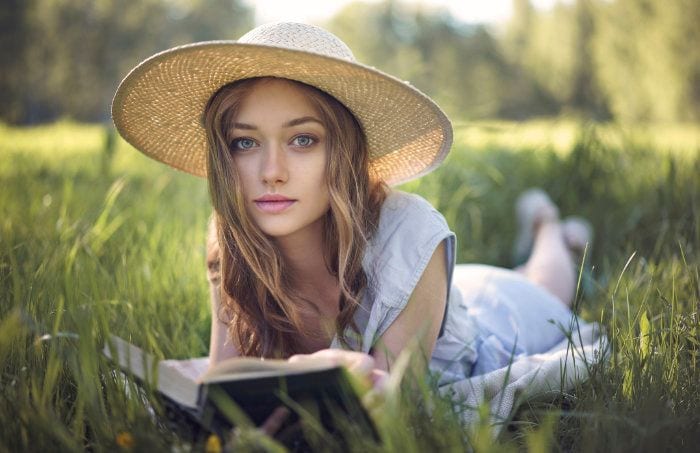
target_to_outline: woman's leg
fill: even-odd
[[[516,269],[530,280],[546,289],[568,306],[572,304],[576,286],[576,278],[574,256],[566,242],[562,223],[558,220],[547,220],[535,226],[535,237],[530,256],[523,266]]]
[[[516,254],[528,256],[527,261],[516,270],[533,282],[548,290],[567,306],[571,306],[575,293],[577,277],[576,271],[577,260],[591,239],[592,231],[590,224],[582,218],[572,217],[561,223],[558,209],[545,192],[538,189],[525,191],[519,198],[516,205],[516,215],[520,230],[515,246]]]

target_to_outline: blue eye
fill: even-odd
[[[252,139],[244,137],[242,138],[238,138],[233,141],[231,146],[232,150],[248,150],[253,148],[256,146],[256,142]]]
[[[316,144],[316,139],[311,136],[307,135],[299,135],[292,140],[292,144],[296,146],[303,147],[307,147],[312,146],[315,142]]]

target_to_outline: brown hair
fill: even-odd
[[[300,313],[306,309],[319,310],[295,291],[281,254],[270,238],[259,229],[245,211],[237,170],[229,149],[229,126],[238,114],[241,104],[252,88],[266,78],[253,78],[234,82],[219,89],[206,106],[203,119],[208,141],[207,175],[217,228],[221,277],[221,312],[214,315],[223,316],[233,343],[241,354],[268,357],[285,357],[302,351],[299,338],[304,335]],[[385,197],[384,183],[371,175],[366,138],[358,122],[348,109],[333,97],[311,86],[295,81],[289,81],[304,91],[308,99],[318,112],[327,132],[326,183],[329,189],[330,209],[325,215],[323,244],[326,265],[330,273],[338,278],[340,288],[339,311],[335,321],[335,329],[341,342],[347,346],[346,327],[358,331],[352,319],[368,283],[362,262],[367,241],[376,228],[381,205]]]

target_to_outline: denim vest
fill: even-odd
[[[455,265],[455,235],[449,228],[443,216],[424,199],[414,194],[392,190],[384,202],[381,210],[378,228],[370,239],[363,260],[363,267],[368,278],[368,284],[360,306],[355,313],[354,320],[361,335],[348,328],[346,335],[351,349],[369,353],[382,335],[404,309],[437,246],[445,240],[448,295],[446,309],[438,339],[429,364],[431,370],[438,373],[440,385],[469,377],[476,357],[475,344],[478,329],[473,320],[468,314],[459,290],[452,285],[452,277]],[[340,348],[341,344],[336,337],[331,344],[331,348]]]

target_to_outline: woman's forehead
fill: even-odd
[[[302,85],[291,81],[280,79],[263,79],[254,84],[244,96],[233,120],[234,123],[241,123],[250,125],[271,124],[282,126],[292,126],[299,123],[301,118],[308,118],[313,119],[322,124],[320,113],[308,89]]]

